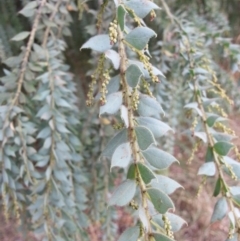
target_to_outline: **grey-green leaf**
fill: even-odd
[[[131,45],[137,49],[140,50],[144,49],[149,41],[153,36],[156,36],[156,33],[151,29],[147,27],[136,27],[138,28],[134,28],[130,33],[126,35],[125,40]]]
[[[154,236],[155,241],[174,241],[174,240],[165,235],[161,233],[153,233],[153,238]]]
[[[136,186],[137,186],[135,181],[133,180],[126,180],[117,187],[113,193],[109,201],[109,206],[115,205],[119,206],[123,206],[129,203],[133,198],[135,194],[136,190]]]
[[[159,189],[168,195],[173,193],[176,189],[181,188],[182,188],[182,186],[174,180],[166,176],[161,175],[157,175],[157,179],[156,180],[152,180],[151,184],[153,188],[155,188]]]
[[[215,205],[214,210],[214,211],[211,218],[211,222],[215,222],[223,219],[227,213],[228,211],[228,205],[227,201],[225,197],[223,197],[219,199]]]
[[[153,134],[155,138],[159,138],[165,135],[167,132],[172,130],[172,128],[168,126],[168,125],[161,121],[151,117],[137,117],[136,119],[139,125],[147,127]]]
[[[172,163],[177,162],[178,162],[177,159],[170,154],[164,151],[163,151],[156,147],[150,147],[149,149],[143,152],[142,153],[142,154],[147,161],[148,161],[150,165],[158,169],[165,169],[169,167]]]
[[[133,64],[129,66],[126,71],[126,78],[129,85],[130,86],[133,88],[135,88],[138,84],[140,80],[140,79],[143,74],[137,65]]]
[[[233,146],[233,144],[226,142],[218,142],[214,145],[214,149],[219,155],[223,156],[226,156],[228,154],[230,150]]]
[[[104,35],[98,35],[91,38],[85,43],[82,46],[80,50],[82,49],[89,48],[95,51],[103,53],[108,50],[112,48],[112,45],[110,44],[110,40],[108,35],[106,34],[102,34]]]
[[[141,150],[145,150],[151,145],[155,143],[155,141],[154,137],[152,133],[148,128],[142,126],[138,126],[135,128],[135,132],[136,134],[137,140],[139,147]]]
[[[118,133],[110,140],[102,153],[102,157],[103,156],[110,158],[111,158],[116,148],[121,144],[125,142],[127,142],[127,131],[128,130],[124,129],[122,130]]]
[[[105,56],[109,59],[110,59],[113,65],[114,69],[117,69],[115,70],[119,69],[120,63],[120,58],[119,54],[114,50],[110,49],[105,52]]]
[[[199,168],[198,175],[214,176],[216,172],[216,166],[214,162],[209,162],[205,163]]]
[[[111,170],[114,167],[120,167],[124,168],[128,166],[130,162],[131,158],[131,153],[132,155],[130,144],[129,142],[121,144],[117,147],[113,154],[111,162]]]
[[[151,188],[147,190],[147,192],[153,205],[158,212],[162,214],[164,214],[170,209],[174,209],[174,205],[172,201],[169,197],[169,196],[164,193],[158,189],[152,188]]]
[[[114,114],[119,110],[122,103],[122,92],[116,92],[111,94],[106,97],[106,104],[100,107],[100,115],[104,114],[105,113],[110,114]]]
[[[164,112],[159,102],[155,99],[149,96],[144,94],[140,94],[138,109],[138,112],[140,116],[147,117],[154,117],[159,118],[160,116],[160,114],[164,114]]]
[[[130,0],[125,0],[124,3],[126,6],[133,10],[138,17],[143,18],[147,16],[151,10],[157,9],[161,9],[153,2],[148,0],[134,0],[128,1]]]
[[[11,40],[14,41],[19,41],[23,40],[29,36],[30,32],[28,31],[25,31],[21,32],[13,37]]]
[[[140,228],[137,226],[133,227],[131,227],[125,230],[121,235],[118,240],[119,241],[137,241],[140,234]]]

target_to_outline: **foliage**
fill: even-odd
[[[116,240],[118,215],[114,206],[122,207],[132,218],[132,224],[123,231],[117,240],[145,241],[178,240],[177,233],[186,222],[174,213],[175,205],[170,195],[182,186],[167,175],[169,166],[180,162],[175,158],[174,146],[181,146],[189,156],[188,164],[192,163],[199,148],[205,152],[205,161],[198,170],[198,174],[203,176],[198,195],[208,179],[214,180],[213,196],[218,197],[210,222],[222,220],[227,215],[230,221],[229,233],[225,240],[238,240],[240,229],[240,190],[239,186],[240,172],[240,154],[233,140],[236,136],[229,126],[227,112],[238,111],[240,102],[238,82],[233,80],[239,69],[240,52],[238,44],[229,38],[231,30],[235,28],[220,11],[225,1],[186,1],[163,1],[135,0],[113,1],[105,0],[99,7],[96,0],[91,3],[79,0],[43,0],[39,1],[0,2],[0,52],[2,76],[0,80],[0,156],[1,208],[7,222],[12,216],[20,224],[27,224],[27,229],[32,231],[39,240],[90,240],[85,228],[99,224],[103,233],[101,240]],[[178,137],[183,134],[189,139],[192,149],[185,143],[178,143]],[[71,71],[81,74],[82,79],[77,82]],[[79,53],[71,53],[70,48],[81,47]],[[87,65],[86,55],[91,55],[91,59]],[[75,63],[74,58],[79,58],[80,62]],[[229,4],[228,12],[233,11]],[[87,107],[82,103],[86,100]]]

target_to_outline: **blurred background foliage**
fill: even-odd
[[[99,159],[100,154],[109,138],[114,132],[112,126],[114,120],[98,119],[98,106],[96,105],[91,108],[87,108],[85,103],[90,77],[97,60],[90,50],[78,51],[82,44],[91,36],[105,31],[108,27],[109,21],[113,19],[111,9],[113,5],[109,4],[104,14],[103,27],[98,30],[96,28],[97,14],[102,2],[98,0],[75,0],[78,11],[72,11],[71,7],[67,9],[70,13],[73,20],[70,25],[71,36],[65,37],[67,47],[64,54],[71,71],[75,75],[74,80],[77,86],[78,105],[80,112],[79,116],[80,122],[78,130],[78,136],[82,143],[83,167],[87,180],[86,186],[88,201],[86,213],[89,218],[89,225],[87,231],[91,241],[104,240],[112,241],[132,222],[131,217],[127,215],[128,209],[107,209],[106,201],[110,192],[118,179],[121,180],[122,173],[120,171],[109,174],[109,161]],[[181,170],[176,166],[172,168],[170,175],[177,176],[177,180],[185,187],[185,191],[179,191],[175,194],[176,208],[180,214],[188,221],[189,227],[180,231],[178,240],[202,240],[221,241],[221,235],[227,231],[224,225],[209,227],[206,220],[210,218],[213,201],[209,198],[207,186],[198,202],[192,201],[195,196],[201,180],[195,178],[197,167],[186,165],[186,161],[190,154],[192,148],[191,139],[182,134],[189,122],[182,107],[191,100],[191,94],[188,89],[188,85],[183,76],[183,64],[176,55],[178,35],[177,28],[165,10],[157,11],[157,16],[152,23],[148,17],[144,20],[157,32],[158,37],[152,40],[149,46],[150,52],[153,57],[153,62],[166,75],[166,79],[162,79],[162,85],[153,92],[167,111],[166,120],[176,133],[163,142],[164,147],[176,155],[181,161]],[[232,124],[238,134],[240,134],[238,127],[234,123],[240,120],[239,116],[240,98],[240,76],[239,72],[240,54],[240,0],[195,0],[169,0],[167,3],[171,11],[181,22],[194,27],[200,36],[205,36],[206,40],[204,48],[214,63],[213,67],[221,84],[231,98],[235,101],[235,105],[227,109],[234,118]],[[17,12],[30,0],[0,0],[0,76],[3,76],[4,60],[14,55],[18,55],[24,42],[8,41],[19,32],[31,30],[31,23]],[[198,166],[204,154],[198,151],[196,165]],[[0,227],[0,236],[4,240],[4,231]],[[154,1],[163,8],[161,0]],[[202,211],[203,204],[206,208]]]

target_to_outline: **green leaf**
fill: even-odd
[[[170,154],[159,149],[160,148],[154,147],[150,147],[149,149],[143,152],[142,153],[142,154],[147,161],[148,161],[150,165],[158,169],[165,169],[169,167],[172,163],[177,162],[178,162],[177,159]]]
[[[139,237],[140,233],[140,228],[137,226],[133,227],[131,227],[125,230],[121,235],[118,240],[119,241],[137,241]]]
[[[125,9],[123,6],[124,5],[119,5],[117,11],[117,21],[120,27],[121,31],[124,31],[125,21],[126,10]]]
[[[133,180],[126,180],[117,187],[113,193],[109,201],[109,206],[115,205],[119,206],[123,206],[129,203],[133,198],[135,194],[136,190],[136,186],[137,186],[135,181]]]
[[[153,188],[155,188],[159,189],[168,195],[172,194],[176,189],[181,188],[182,188],[182,186],[174,180],[166,176],[161,175],[157,175],[157,179],[156,180],[152,180],[151,184]]]
[[[226,156],[229,153],[230,149],[234,146],[230,143],[226,142],[218,142],[214,145],[214,149],[216,152],[217,153],[222,156]]]
[[[104,35],[98,35],[91,38],[85,43],[84,43],[80,49],[80,50],[84,49],[89,48],[95,51],[103,53],[108,50],[112,48],[112,45],[110,44],[110,40],[108,35],[106,34],[102,34]]]
[[[151,29],[147,27],[135,27],[130,33],[126,35],[125,40],[131,45],[137,49],[140,50],[144,49],[149,41],[151,37],[156,36],[156,33]]]
[[[131,155],[132,155],[130,143],[124,143],[120,145],[119,145],[114,152],[112,157],[111,164],[111,170],[114,167],[119,167],[126,168],[129,164],[131,160]]]
[[[119,69],[120,63],[120,58],[119,54],[114,50],[110,49],[105,52],[105,56],[109,59],[110,59],[113,65],[114,69],[117,69],[115,70]]]
[[[138,144],[140,149],[142,150],[146,150],[149,146],[155,143],[155,141],[152,133],[148,128],[140,126],[136,127],[135,126],[135,131],[137,139]]]
[[[174,240],[165,235],[161,233],[153,233],[153,238],[154,236],[155,241],[174,241]]]
[[[198,175],[214,176],[216,172],[216,166],[214,162],[209,162],[205,163],[199,168]]]
[[[151,181],[151,180],[156,178],[155,174],[145,165],[141,163],[139,163],[137,164],[138,168],[138,169],[143,180],[145,184],[149,184]]]
[[[138,84],[140,80],[140,79],[143,74],[137,65],[132,64],[132,65],[129,66],[126,71],[126,78],[128,83],[130,87],[135,88]]]
[[[208,118],[207,119],[207,123],[209,127],[212,127],[215,123],[217,121],[222,121],[227,119],[225,118],[224,118],[218,115],[214,114],[210,114]]]
[[[221,190],[221,178],[218,178],[217,182],[216,183],[214,191],[213,196],[216,197],[218,196]]]
[[[135,179],[135,171],[136,165],[135,164],[131,164],[128,170],[127,174],[127,178],[133,180]]]
[[[221,220],[224,218],[228,211],[228,205],[227,201],[225,197],[223,197],[219,199],[215,205],[213,213],[211,219],[211,223]]]
[[[100,115],[104,114],[105,113],[110,114],[114,114],[120,109],[122,102],[122,92],[116,92],[111,94],[106,97],[106,104],[100,107]]]
[[[159,102],[155,99],[144,94],[140,94],[138,109],[138,112],[140,116],[147,117],[154,117],[159,118],[160,116],[160,114],[164,114],[164,112]]]
[[[165,135],[168,131],[173,130],[168,125],[161,121],[154,118],[148,117],[137,117],[136,119],[139,125],[147,127],[153,134],[155,138],[159,138]]]
[[[209,148],[208,146],[205,160],[207,162],[213,162],[214,160],[213,150],[210,146]]]
[[[174,205],[171,199],[164,193],[158,189],[152,188],[148,189],[147,188],[147,192],[149,196],[151,201],[153,204],[155,208],[159,213],[164,214],[170,209],[174,209]]]
[[[143,18],[147,16],[151,10],[156,9],[160,9],[154,2],[147,0],[125,0],[124,3],[127,7],[133,10],[138,17]]]
[[[24,31],[22,32],[21,32],[13,37],[11,40],[14,41],[20,41],[25,39],[26,38],[30,35],[30,32],[28,31]]]
[[[116,148],[121,144],[127,142],[127,131],[128,130],[124,129],[119,132],[110,140],[102,153],[102,157],[103,156],[110,158],[111,158]]]

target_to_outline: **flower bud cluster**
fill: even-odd
[[[110,23],[109,30],[109,34],[110,42],[111,44],[115,44],[117,41],[118,33],[117,28],[118,28],[117,24],[117,20],[114,20],[114,21]]]
[[[210,108],[209,106],[209,111],[212,112],[213,112],[212,109],[214,109],[219,113],[221,113],[219,114],[223,117],[228,117],[226,113],[223,109],[223,108],[218,105],[219,104],[214,104],[213,106],[212,104]]]
[[[198,189],[197,192],[196,196],[199,197],[202,191],[204,185],[205,185],[207,180],[207,176],[203,176],[202,179],[202,180]]]
[[[132,96],[131,97],[133,110],[137,110],[138,109],[139,99],[139,92],[136,87],[135,89],[134,87],[132,94]]]
[[[113,126],[114,129],[116,130],[120,130],[124,128],[124,123],[122,122],[118,122],[120,123],[115,123]]]
[[[91,82],[89,85],[89,89],[87,95],[87,99],[86,104],[87,106],[91,106],[93,104],[94,98],[93,93],[94,95],[94,87],[97,83],[97,77],[101,78],[102,75],[103,77],[104,67],[105,60],[105,56],[106,55],[102,54],[99,59],[97,68],[93,74],[91,76],[92,81]]]
[[[194,132],[196,127],[198,123],[198,120],[196,116],[193,121],[190,129],[192,133],[193,136],[194,134]]]
[[[137,26],[141,26],[141,20],[136,14],[134,10],[125,6],[125,7],[129,14],[133,19],[134,21],[137,25]]]
[[[201,141],[197,141],[194,145],[190,156],[188,160],[187,159],[187,164],[191,164],[194,158],[195,154],[198,149],[200,145]]]
[[[138,210],[139,207],[138,202],[137,204],[134,200],[131,200],[130,204],[129,202],[129,206],[133,208],[134,210]]]
[[[172,228],[171,224],[167,216],[165,214],[164,216],[163,214],[162,219],[164,223],[164,228],[166,232],[167,236],[173,239],[174,239]]]
[[[233,167],[227,163],[225,161],[224,164],[225,166],[229,172],[232,179],[236,181],[237,180],[239,179],[237,177],[233,170]]]
[[[222,123],[220,122],[215,122],[214,127],[220,130],[224,133],[229,134],[235,136],[235,132],[230,128],[229,128]]]
[[[148,72],[153,82],[158,83],[160,82],[158,78],[153,72],[153,67],[151,63],[149,62],[150,58],[143,53],[142,52],[138,52],[140,61],[143,63],[144,67],[144,70],[145,68]]]
[[[149,83],[144,79],[142,78],[143,87],[148,95],[151,97],[154,97],[150,89],[150,83]]]
[[[100,101],[101,105],[107,104],[106,103],[106,94],[108,93],[107,86],[109,83],[110,79],[109,70],[105,70],[102,76],[101,80],[102,84],[101,82],[101,88],[100,92],[101,94]]]

